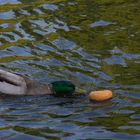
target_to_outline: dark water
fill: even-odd
[[[80,139],[131,139],[140,140],[140,49],[140,22],[139,18],[140,8],[140,0],[76,0],[0,0],[0,68],[22,73],[34,78],[42,83],[65,79],[70,80],[78,87],[87,90],[111,89],[115,95],[112,100],[101,103],[91,103],[86,97],[60,98],[47,96],[41,97],[11,97],[7,98],[3,97],[0,98],[0,139],[16,140],[31,139],[35,140],[52,139],[75,140]]]

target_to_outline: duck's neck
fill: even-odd
[[[45,95],[53,94],[53,92],[50,86],[48,85],[42,85],[38,87],[39,93],[40,95],[44,95],[47,94]]]
[[[42,95],[53,94],[52,89],[51,91],[51,86],[47,85],[49,84],[43,85],[33,80],[31,80],[26,77],[23,78],[25,79],[27,86],[27,93],[25,94],[30,95]]]
[[[26,94],[31,95],[46,95],[53,94],[53,93],[49,85],[39,85],[41,84],[37,85],[39,84],[36,85],[32,87],[30,86],[28,89],[28,93]]]

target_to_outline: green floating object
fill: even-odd
[[[56,82],[52,82],[51,85],[52,90],[54,94],[54,95],[59,96],[64,96],[64,95],[68,96],[73,94],[75,90],[75,85],[69,81],[54,81]]]

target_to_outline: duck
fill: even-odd
[[[48,84],[41,84],[34,80],[32,80],[25,76],[21,74],[7,71],[0,69],[0,96],[1,94],[8,95],[48,95],[61,96],[66,97],[74,95],[81,95],[81,92],[84,96],[85,95],[83,91],[84,90],[77,90],[74,84],[70,81],[64,81],[66,80],[60,81],[55,81]],[[112,99],[113,95],[111,90],[100,90],[98,91],[91,91],[88,96],[88,97],[90,101],[99,102],[105,101],[111,99]]]
[[[34,80],[29,79],[28,77],[18,73],[11,72],[1,69],[0,70],[0,94],[13,95],[47,95],[64,96],[70,96],[74,94],[75,90],[75,85],[70,81],[64,81],[66,80],[60,81],[55,81],[48,84],[41,84],[38,82]]]

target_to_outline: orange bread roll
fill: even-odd
[[[102,90],[100,91],[93,91],[89,93],[89,99],[95,101],[104,101],[112,98],[113,94],[112,95],[112,91],[108,90]]]

